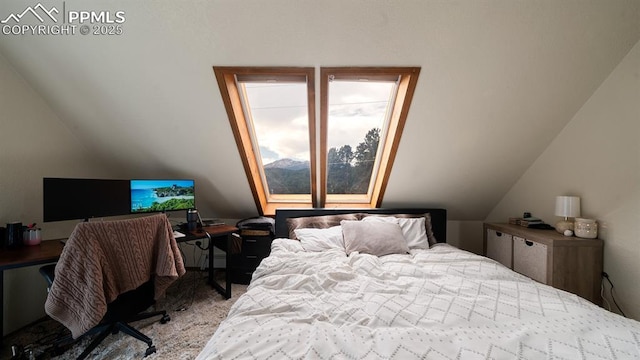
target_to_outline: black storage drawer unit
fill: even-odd
[[[231,267],[232,275],[232,279],[233,283],[248,284],[250,281],[253,273],[262,260],[270,254],[271,244],[273,237],[271,232],[267,230],[259,230],[248,229],[240,230],[239,234],[242,239],[242,246],[240,254],[233,255]]]
[[[253,236],[249,237],[246,235],[242,234],[242,253],[248,255],[256,255],[265,257],[269,255],[271,246],[271,237],[267,235],[268,236]]]

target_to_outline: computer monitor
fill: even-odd
[[[70,220],[76,220],[110,216],[124,215],[129,213],[130,200],[129,195],[129,180],[93,179],[71,178],[43,178],[43,221],[48,222]]]
[[[171,180],[161,179],[130,180],[130,213],[163,212],[181,210],[187,210],[195,207],[195,181],[191,179],[177,179]]]

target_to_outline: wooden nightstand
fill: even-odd
[[[575,237],[567,237],[553,230],[543,230],[526,228],[518,225],[491,223],[484,223],[484,254],[517,272],[529,277],[537,281],[578,295],[600,306],[602,301],[600,294],[601,279],[603,266],[603,241],[599,239],[583,239]]]
[[[233,256],[231,262],[232,280],[234,283],[249,284],[253,273],[262,260],[270,254],[271,244],[273,238],[270,232],[265,230],[260,230],[244,229],[239,232],[242,239],[242,246],[241,253]]]

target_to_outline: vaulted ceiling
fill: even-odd
[[[453,220],[482,220],[574,115],[640,38],[640,0],[607,0],[579,1],[559,0],[357,1],[230,0],[202,1],[95,1],[89,2],[64,2],[65,10],[124,12],[121,35],[0,35],[0,52],[51,107],[61,122],[98,155],[121,178],[152,177],[189,177],[197,180],[198,207],[206,214],[226,218],[243,218],[257,213],[212,69],[214,65],[263,66],[421,66],[420,77],[383,203],[387,206],[444,206]],[[0,17],[21,12],[34,1],[1,1]],[[62,0],[45,3],[63,10]]]

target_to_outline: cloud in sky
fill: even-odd
[[[287,158],[310,161],[306,90],[306,83],[249,83],[245,86],[262,158],[264,165],[279,159]],[[328,135],[328,148],[349,145],[355,149],[358,144],[363,141],[367,132],[373,128],[382,128],[386,110],[390,95],[394,88],[392,83],[364,82],[349,82],[335,81],[330,83],[330,100]]]

